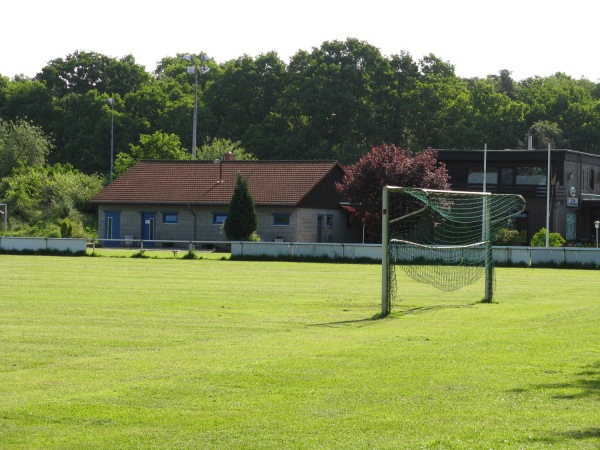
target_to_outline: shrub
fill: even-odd
[[[518,245],[520,242],[520,236],[518,230],[506,229],[501,229],[498,233],[494,242],[495,245],[503,246],[507,246]]]
[[[68,238],[72,237],[73,233],[73,226],[67,217],[61,222],[60,233],[62,238]]]
[[[248,240],[248,241],[255,242],[259,242],[262,240],[256,231],[254,231],[249,235]]]
[[[546,244],[546,230],[547,229],[543,228],[535,234],[532,239],[530,245],[532,247],[544,247]],[[562,247],[566,241],[560,234],[561,233],[549,233],[549,246],[554,247]]]

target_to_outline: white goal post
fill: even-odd
[[[391,303],[395,293],[395,266],[399,266],[411,277],[418,281],[430,284],[444,291],[459,289],[485,276],[484,302],[492,302],[494,282],[492,243],[500,229],[509,227],[511,219],[524,210],[525,200],[520,195],[398,187],[385,185],[382,192],[382,298],[381,315],[386,317],[391,311]]]

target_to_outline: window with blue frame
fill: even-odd
[[[273,225],[276,226],[289,226],[290,224],[290,218],[291,214],[289,213],[273,213]]]
[[[212,213],[213,217],[213,224],[218,225],[219,225],[223,224],[227,217],[227,213],[223,212],[214,212]]]
[[[178,213],[176,212],[163,212],[162,215],[164,224],[177,224],[178,222]]]

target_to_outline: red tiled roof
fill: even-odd
[[[93,203],[136,204],[229,204],[232,196],[238,171],[248,181],[249,189],[257,205],[296,205],[330,172],[335,169],[343,173],[341,166],[335,161],[223,161],[219,162],[205,161],[178,161],[144,160],[139,162],[127,172],[118,178],[92,199]]]

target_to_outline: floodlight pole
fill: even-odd
[[[197,128],[197,116],[198,94],[198,71],[200,70],[201,74],[205,74],[209,71],[209,67],[203,66],[199,68],[195,58],[191,55],[185,55],[182,59],[189,61],[192,64],[188,66],[188,73],[193,72],[195,76],[194,89],[194,99],[193,116],[192,139],[192,159],[196,160],[197,156],[196,148]],[[200,59],[202,61],[206,61],[209,59],[203,54]]]
[[[3,208],[3,209],[0,213],[1,214],[3,218],[4,228],[4,232],[8,231],[7,230],[7,219],[8,215],[7,208],[7,204],[5,203],[0,203],[0,207],[1,205]]]
[[[114,99],[109,97],[108,102],[110,104],[111,110],[111,140],[110,163],[110,175],[109,179],[111,183],[113,179],[113,172],[114,150]]]

